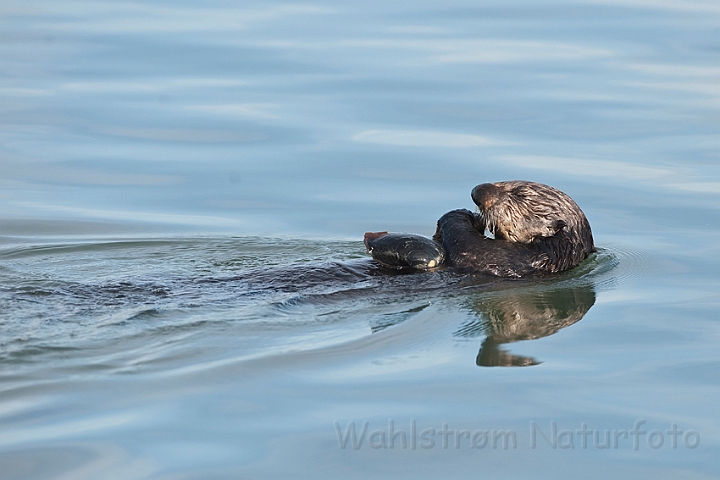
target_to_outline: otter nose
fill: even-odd
[[[480,209],[484,211],[488,209],[494,202],[492,201],[498,189],[494,184],[488,183],[483,183],[485,184],[480,184],[474,187],[471,193],[471,197],[473,201]]]

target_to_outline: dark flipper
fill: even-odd
[[[364,240],[367,250],[376,261],[388,268],[399,270],[426,270],[438,267],[443,264],[445,256],[443,246],[429,238],[418,235],[381,232],[369,232],[364,235]]]

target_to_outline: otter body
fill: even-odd
[[[424,270],[435,267],[442,262],[445,266],[460,272],[506,277],[517,277],[565,271],[574,267],[587,258],[595,249],[590,225],[582,211],[569,196],[549,186],[532,182],[512,181],[477,185],[471,195],[479,210],[477,216],[467,210],[452,210],[439,219],[433,240],[418,236],[405,234],[367,233],[364,241],[370,254],[384,266],[397,269],[411,269]],[[496,237],[492,239],[483,235],[487,228]],[[436,246],[441,246],[441,251],[435,252]]]
[[[521,277],[535,274],[560,272],[576,266],[589,255],[575,255],[574,244],[562,231],[551,237],[537,238],[527,243],[513,242],[500,239],[490,239],[480,232],[479,226],[482,226],[482,220],[469,211],[462,209],[449,212],[439,219],[434,240],[442,244],[446,254],[446,265],[463,272],[474,273],[483,273],[505,277]]]
[[[446,266],[463,273],[485,274],[502,277],[521,277],[540,272],[546,258],[530,245],[488,238],[477,229],[478,218],[471,212],[464,209],[447,212],[438,220],[437,229],[433,239],[442,245],[446,253]]]

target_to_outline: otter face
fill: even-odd
[[[498,239],[521,243],[529,243],[539,237],[551,237],[564,230],[577,233],[585,228],[589,233],[589,225],[583,213],[571,198],[562,192],[549,186],[537,183],[524,181],[506,181],[508,182],[489,183],[477,185],[473,190],[471,195],[474,202],[478,207],[484,225]]]

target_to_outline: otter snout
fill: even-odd
[[[500,200],[502,193],[502,189],[491,183],[484,183],[473,188],[471,195],[473,202],[479,207],[481,211],[487,211]]]

